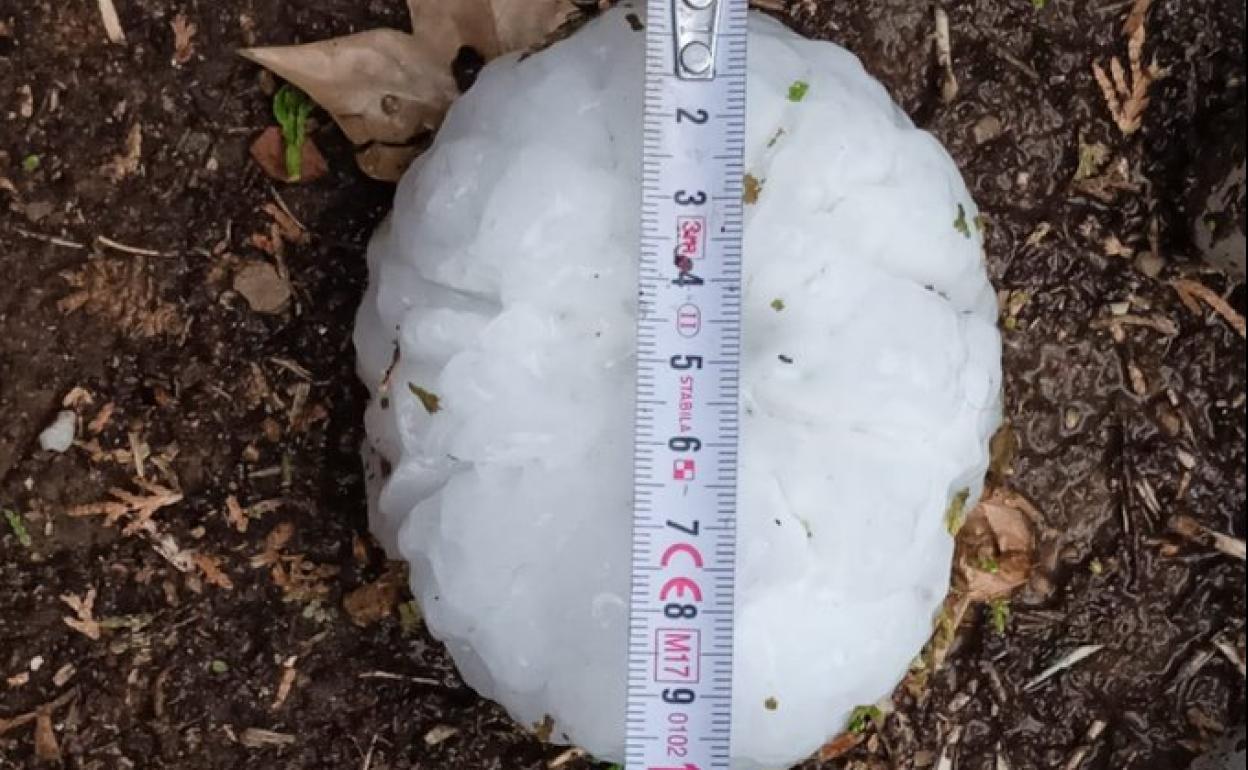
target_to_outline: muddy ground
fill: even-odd
[[[94,2],[0,0],[0,179],[0,361],[0,507],[15,515],[0,523],[0,767],[134,768],[541,769],[560,756],[465,688],[409,607],[388,601],[383,557],[367,542],[359,448],[364,392],[353,377],[351,319],[366,278],[362,251],[393,190],[356,172],[346,143],[325,119],[313,136],[329,157],[331,174],[313,184],[273,186],[248,158],[247,145],[271,120],[265,79],[231,52],[246,43],[305,41],[405,21],[400,0],[119,0],[126,44],[109,44]],[[1182,304],[1170,281],[1197,279],[1243,312],[1245,290],[1193,258],[1184,199],[1203,148],[1216,141],[1224,112],[1244,98],[1243,6],[1226,0],[1159,0],[1148,17],[1145,56],[1166,68],[1134,136],[1114,127],[1090,65],[1128,52],[1121,26],[1131,3],[1102,0],[952,0],[947,3],[959,93],[946,103],[931,46],[932,7],[907,0],[791,2],[785,15],[802,32],[839,41],[859,53],[911,114],[950,147],[988,219],[990,271],[1004,301],[1008,411],[1017,448],[1004,483],[1028,497],[1043,515],[1041,568],[1014,598],[1003,632],[984,607],[968,612],[948,659],[919,696],[899,689],[897,712],[834,767],[935,767],[946,752],[959,768],[1183,768],[1205,742],[1243,719],[1244,577],[1244,563],[1174,535],[1168,526],[1178,514],[1242,539],[1245,532],[1245,342],[1220,315]],[[285,270],[295,296],[284,312],[258,313],[233,290],[235,275],[256,260]],[[62,455],[40,450],[36,437],[67,403],[80,417],[79,445]],[[308,239],[274,250],[267,203],[284,205],[307,227]],[[1095,643],[1101,652],[1025,694],[1023,686],[1063,653]],[[171,24],[179,13],[196,26],[191,50],[177,51]],[[343,606],[344,597],[381,578],[378,601]]]

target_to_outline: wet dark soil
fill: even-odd
[[[360,628],[341,600],[384,573],[384,558],[368,544],[358,451],[364,394],[352,375],[351,319],[365,280],[363,245],[390,203],[391,187],[363,179],[332,124],[313,131],[333,170],[314,184],[273,188],[246,155],[249,141],[271,121],[263,78],[231,51],[250,42],[300,42],[404,21],[401,1],[119,0],[125,45],[108,44],[95,4],[0,0],[0,179],[0,272],[0,507],[17,515],[24,537],[0,519],[0,767],[137,768],[542,768],[563,752],[524,733],[461,684],[441,649],[400,611]],[[1004,483],[1027,496],[1043,515],[1041,568],[1013,601],[1004,633],[980,607],[968,614],[948,660],[919,697],[899,690],[897,711],[853,753],[826,766],[934,767],[946,751],[959,768],[1126,768],[1185,768],[1202,744],[1244,719],[1244,679],[1215,643],[1244,649],[1244,563],[1173,535],[1168,524],[1179,513],[1233,537],[1245,537],[1245,342],[1218,316],[1184,307],[1170,281],[1197,279],[1244,311],[1244,290],[1196,260],[1184,203],[1202,157],[1244,91],[1243,6],[1220,0],[1156,0],[1144,54],[1170,70],[1153,88],[1141,131],[1126,137],[1112,124],[1090,66],[1128,53],[1121,27],[1130,3],[1103,1],[962,0],[947,3],[959,95],[946,104],[931,47],[932,7],[904,0],[793,3],[787,18],[801,31],[847,44],[952,151],[987,217],[989,270],[1004,299],[1008,413],[1018,449]],[[161,536],[218,564],[226,580],[174,564],[144,537],[74,507],[109,500],[111,488],[139,494],[134,447],[146,480],[183,496],[152,517]],[[295,297],[281,314],[257,314],[230,286],[245,261],[277,261],[251,238],[268,232],[277,195],[311,234],[281,254]],[[85,444],[60,455],[40,450],[37,438],[76,387]],[[50,720],[61,759],[40,759],[32,724],[4,721],[55,701]],[[94,592],[99,640],[71,628],[65,597]],[[1101,652],[1025,693],[1023,686],[1062,654],[1095,643]],[[197,26],[192,57],[175,67],[172,23],[179,12]],[[1103,145],[1107,154],[1091,183],[1075,181],[1082,147]],[[84,308],[66,312],[76,275],[100,275]],[[288,525],[280,573],[254,558]],[[114,170],[136,125],[142,137],[137,166],[123,175]],[[244,533],[227,516],[229,497],[255,509]],[[442,724],[458,732],[432,746],[425,736]],[[1112,325],[1124,313],[1153,325]],[[309,581],[291,585],[300,556]]]

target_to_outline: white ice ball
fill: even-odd
[[[619,760],[623,747],[631,508],[631,456],[643,38],[619,7],[543,53],[494,61],[453,108],[435,143],[399,185],[393,217],[377,232],[369,251],[371,280],[355,333],[362,377],[374,392],[366,420],[378,477],[372,507],[375,533],[412,564],[412,583],[431,631],[446,643],[467,682],[530,726],[554,718],[553,739],[581,745],[602,759]],[[933,137],[916,129],[852,55],[831,43],[807,41],[762,16],[750,20],[747,171],[763,185],[757,201],[747,207],[733,767],[739,770],[793,765],[842,728],[852,708],[888,695],[924,642],[946,589],[953,543],[942,518],[962,489],[978,496],[999,414],[1000,354],[995,298],[983,265],[975,207],[952,160]],[[789,98],[798,81],[808,86],[802,99]]]

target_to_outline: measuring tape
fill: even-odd
[[[730,765],[739,382],[747,18],[747,0],[648,0],[642,183],[643,187],[634,468],[634,509],[626,753],[627,770],[727,770]]]

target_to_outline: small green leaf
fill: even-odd
[[[32,173],[37,170],[38,170],[41,164],[41,158],[36,154],[29,154],[22,161],[22,167],[25,172]]]
[[[409,382],[408,385],[410,391],[419,399],[426,410],[430,415],[440,411],[440,399],[437,395],[414,384]]]
[[[1010,609],[1008,601],[1003,598],[999,598],[992,601],[989,606],[992,627],[997,634],[1004,634],[1006,630],[1010,614]]]
[[[410,636],[414,634],[418,631],[421,621],[421,616],[419,608],[414,601],[408,601],[399,604],[398,609],[400,626],[403,633]]]
[[[1032,5],[1035,10],[1043,10],[1047,4],[1047,0],[1032,0]]]
[[[970,494],[969,489],[962,489],[956,493],[950,502],[945,513],[944,519],[946,528],[950,534],[955,536],[960,529],[965,519],[965,510]]]
[[[776,298],[770,303],[770,307],[774,310],[778,312],[783,311],[786,307],[784,300],[780,298]]]
[[[224,675],[229,669],[228,664],[222,660],[213,660],[210,664],[209,668],[212,673],[218,675]]]
[[[274,116],[282,130],[287,175],[292,182],[301,179],[302,149],[307,137],[307,120],[314,108],[314,104],[303,92],[289,85],[284,85],[274,94],[273,105]]]
[[[1108,159],[1110,154],[1109,148],[1105,144],[1098,142],[1086,142],[1080,134],[1078,150],[1078,164],[1074,179],[1080,181],[1094,177],[1098,174]]]
[[[979,567],[980,571],[992,574],[997,574],[1000,570],[1000,565],[996,560],[990,557],[984,557],[979,560]]]
[[[30,548],[32,544],[32,540],[26,527],[24,518],[16,512],[8,509],[4,509],[3,514],[21,546],[26,548]]]
[[[810,87],[808,82],[800,80],[792,82],[788,90],[788,99],[792,102],[800,102],[804,99],[808,92]]]
[[[847,731],[857,734],[863,734],[870,724],[882,718],[882,711],[877,707],[872,705],[870,706],[857,706],[851,713]]]
[[[968,221],[965,208],[962,204],[958,204],[957,209],[957,216],[953,223],[954,228],[966,238],[971,238],[971,230]]]

